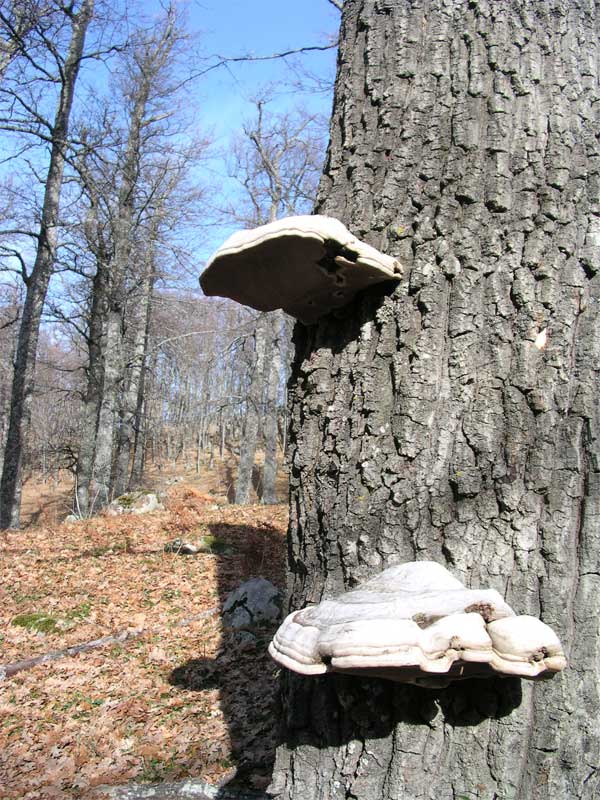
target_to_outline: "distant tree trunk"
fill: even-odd
[[[196,436],[196,450],[195,469],[196,475],[199,475],[201,470],[201,453],[202,455],[201,438],[202,438],[200,429],[198,429]]]
[[[0,528],[19,528],[23,461],[29,430],[37,348],[42,312],[55,262],[59,219],[60,195],[65,163],[69,120],[87,29],[93,12],[94,0],[83,0],[79,13],[71,14],[72,26],[71,40],[61,77],[62,81],[59,103],[51,132],[51,153],[45,188],[34,266],[28,279],[25,302],[22,315],[12,388],[10,414],[0,489]]]
[[[126,147],[119,177],[120,182],[112,230],[112,252],[106,267],[108,278],[106,290],[104,351],[103,356],[104,363],[102,391],[95,442],[93,474],[95,501],[99,509],[110,501],[115,492],[113,466],[114,446],[118,436],[117,426],[119,403],[119,395],[124,383],[124,367],[123,314],[127,289],[127,279],[132,243],[133,218],[136,186],[138,180],[144,118],[149,98],[151,83],[149,76],[140,68],[140,75],[134,88]]]
[[[252,477],[263,403],[265,362],[269,324],[267,315],[262,313],[256,324],[254,340],[254,360],[247,397],[247,405],[243,431],[240,443],[240,456],[236,486],[235,499],[235,504],[248,504],[252,485]]]
[[[146,415],[146,391],[148,387],[148,342],[150,338],[151,302],[147,309],[144,349],[145,357],[142,362],[140,375],[136,408],[135,412],[133,450],[131,472],[128,489],[137,489],[142,481],[146,456],[146,435],[148,422]]]
[[[221,460],[223,460],[225,452],[226,430],[226,423],[223,416],[222,410],[219,415],[219,455]]]
[[[139,293],[140,298],[134,325],[132,350],[130,356],[128,383],[122,399],[119,430],[117,440],[116,470],[114,491],[117,496],[125,492],[130,482],[130,462],[135,443],[138,408],[143,399],[140,395],[143,389],[143,378],[148,339],[147,335],[150,317],[155,274],[153,248],[151,247],[145,260],[144,271]]]
[[[368,291],[346,310],[311,327],[295,326],[296,353],[290,388],[290,482],[289,577],[290,609],[320,601],[398,562],[433,558],[470,586],[497,588],[518,612],[539,616],[556,630],[566,648],[571,668],[548,683],[508,679],[469,680],[437,691],[354,677],[301,678],[286,672],[283,681],[284,728],[271,791],[278,800],[447,800],[460,797],[487,800],[593,800],[600,797],[599,657],[600,577],[600,341],[599,214],[600,208],[598,4],[590,1],[345,0],[330,147],[317,210],[343,220],[353,232],[404,263],[404,282]]]
[[[147,424],[145,412],[146,405],[144,388],[145,384],[145,368],[143,369],[141,380],[135,422],[135,433],[131,472],[128,490],[139,488],[143,477],[144,472],[147,438]]]
[[[93,508],[94,499],[90,497],[90,485],[92,481],[98,423],[103,391],[104,359],[104,322],[106,315],[109,279],[105,260],[101,258],[97,263],[97,269],[93,280],[88,336],[88,349],[87,386],[82,416],[83,421],[76,466],[75,497],[75,512],[81,516],[87,516]]]
[[[96,434],[93,473],[93,483],[94,503],[96,508],[101,508],[110,502],[113,494],[112,490],[113,448],[115,440],[119,393],[123,367],[122,308],[113,306],[107,314],[106,326],[102,398],[100,406]]]
[[[278,413],[279,389],[283,363],[281,355],[282,341],[282,312],[273,312],[270,316],[268,352],[265,367],[265,404],[263,422],[263,433],[265,454],[264,461],[262,494],[261,503],[272,504],[277,502],[276,485],[277,472],[278,432]]]

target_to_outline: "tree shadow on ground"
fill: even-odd
[[[189,692],[219,690],[221,710],[228,728],[231,752],[222,754],[233,762],[235,774],[227,784],[227,788],[262,789],[268,785],[273,767],[278,727],[279,690],[277,666],[268,655],[267,648],[278,623],[249,633],[223,629],[222,648],[215,658],[194,658],[175,668],[167,678],[172,685]],[[258,526],[219,524],[209,525],[211,534],[232,548],[232,555],[218,555],[218,589],[220,606],[224,603],[229,593],[242,582],[252,577],[263,577],[281,587],[285,554],[285,540],[280,530],[266,524]]]
[[[278,691],[277,668],[266,652],[272,633],[264,631],[251,642],[245,642],[230,634],[225,636],[224,649],[214,660],[200,658],[191,660],[173,670],[169,677],[169,683],[191,692],[205,691],[218,688],[220,693],[220,706],[228,727],[231,746],[230,758],[236,769],[235,776],[227,783],[228,787],[237,786],[256,789],[265,788],[270,781],[275,755],[278,708]]]

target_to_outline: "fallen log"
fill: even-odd
[[[19,672],[30,669],[39,665],[64,658],[70,657],[109,645],[121,644],[129,640],[145,634],[154,634],[161,633],[161,629],[155,628],[131,628],[124,631],[87,642],[75,645],[59,650],[51,651],[42,655],[3,665],[0,665],[0,681],[13,676]],[[208,610],[176,622],[169,629],[185,626],[204,618],[211,616],[219,611],[221,607],[213,607]]]

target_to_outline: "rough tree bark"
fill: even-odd
[[[79,10],[75,13],[72,6],[64,12],[71,18],[72,30],[68,52],[61,70],[61,88],[59,101],[52,127],[48,134],[50,143],[50,160],[46,181],[34,265],[28,278],[26,296],[22,314],[12,387],[9,425],[5,447],[2,477],[0,485],[0,528],[19,528],[24,452],[30,425],[36,356],[42,312],[55,262],[59,219],[60,194],[65,164],[69,121],[88,25],[92,17],[94,4],[93,0],[83,0]]]
[[[569,670],[545,684],[503,679],[465,681],[445,690],[428,690],[381,681],[331,676],[315,679],[283,675],[284,728],[271,790],[279,800],[470,798],[513,800],[591,800],[600,796],[599,635],[597,622],[600,612],[599,287],[598,5],[590,0],[506,0],[347,0],[343,6],[341,42],[330,147],[317,210],[337,217],[372,244],[400,258],[406,269],[404,282],[365,293],[351,308],[312,327],[295,326],[296,355],[290,387],[291,514],[289,540],[289,606],[294,609],[338,592],[396,562],[434,558],[471,587],[496,587],[519,612],[537,615],[558,631],[570,660]]]

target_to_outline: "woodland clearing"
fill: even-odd
[[[276,667],[265,653],[270,630],[252,644],[243,644],[222,629],[219,610],[228,592],[248,578],[261,575],[281,587],[283,579],[287,506],[227,506],[188,483],[173,484],[164,500],[166,510],[146,515],[98,516],[72,523],[31,525],[24,531],[4,532],[0,546],[0,662],[5,665],[111,635],[126,634],[127,640],[24,670],[0,681],[0,800],[94,797],[100,786],[199,777],[214,783],[234,775],[239,784],[260,789],[267,783],[275,745]],[[209,534],[226,542],[227,554],[202,553],[189,557],[164,552],[164,545],[177,537],[194,542]]]

